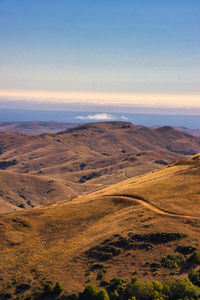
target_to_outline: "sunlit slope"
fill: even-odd
[[[198,155],[189,160],[175,163],[160,170],[130,179],[95,193],[79,197],[75,199],[16,213],[0,216],[0,271],[2,278],[8,282],[15,280],[19,282],[29,281],[34,286],[45,280],[59,281],[69,290],[79,290],[87,281],[89,276],[91,282],[96,282],[95,274],[86,275],[91,266],[96,261],[86,256],[86,251],[99,245],[107,239],[112,240],[116,238],[116,234],[127,238],[129,233],[134,234],[175,233],[186,236],[181,240],[156,245],[152,244],[152,248],[147,252],[144,248],[139,248],[127,250],[123,249],[120,254],[105,261],[109,268],[105,276],[105,281],[115,276],[121,276],[129,279],[136,270],[139,277],[143,277],[145,272],[145,278],[154,278],[156,274],[150,273],[146,263],[159,262],[161,258],[173,253],[178,245],[199,247],[200,225],[200,217],[199,210],[200,206],[199,197],[200,181],[199,177],[200,163]],[[161,269],[156,276],[161,279],[172,271]]]
[[[200,155],[196,155],[191,160],[179,161],[173,164],[167,166],[159,170],[135,177],[110,187],[93,195],[96,197],[100,195],[112,195],[123,196],[129,199],[137,199],[156,206],[166,212],[170,212],[180,214],[200,217]]]

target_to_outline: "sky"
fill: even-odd
[[[108,0],[56,0],[0,0],[0,107],[19,107],[23,104],[25,108],[38,107],[56,107],[61,108],[65,105],[74,105],[121,106],[129,108],[140,107],[144,113],[157,108],[162,110],[181,111],[200,114],[200,0],[150,0]]]

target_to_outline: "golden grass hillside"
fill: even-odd
[[[100,284],[116,276],[121,276],[128,279],[135,274],[144,279],[162,279],[168,276],[183,276],[187,270],[177,267],[172,269],[164,267],[160,261],[170,254],[177,255],[177,246],[181,249],[199,249],[200,235],[200,215],[199,211],[200,203],[199,193],[200,189],[200,156],[196,155],[192,159],[175,163],[160,170],[139,176],[125,181],[95,193],[79,197],[71,201],[67,201],[15,213],[5,214],[0,217],[0,272],[2,288],[11,284],[10,290],[14,293],[15,286],[24,282],[30,283],[33,288],[48,280],[59,281],[68,291],[79,290],[88,282]],[[95,264],[103,264],[105,272],[99,276],[98,271],[94,268]]]
[[[8,188],[11,192],[9,198],[4,197],[5,193],[0,194],[1,203],[8,201],[10,210],[17,209],[16,204],[16,194],[14,174],[21,174],[35,176],[35,177],[27,176],[27,182],[26,189],[34,196],[34,190],[28,187],[31,185],[31,177],[35,180],[36,176],[41,179],[53,180],[66,191],[64,197],[62,197],[63,193],[58,197],[59,189],[51,195],[51,200],[48,194],[46,195],[47,201],[52,201],[71,199],[78,195],[85,194],[122,181],[128,178],[142,174],[159,168],[177,160],[182,159],[200,151],[200,138],[189,135],[166,126],[152,129],[140,126],[136,126],[127,122],[102,122],[98,123],[92,123],[63,131],[56,134],[46,134],[35,136],[27,136],[4,133],[0,133],[0,169],[13,174],[10,181],[7,181]],[[40,203],[46,203],[45,194],[38,201],[34,201],[27,194],[26,201],[22,202],[27,208],[31,200],[34,206]],[[4,189],[0,181],[0,190]]]

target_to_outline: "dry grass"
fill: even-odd
[[[9,166],[6,170],[1,172],[0,188],[3,192],[0,196],[1,212],[10,211],[18,209],[18,205],[22,204],[28,207],[30,202],[35,206],[43,203],[60,201],[61,200],[70,200],[78,195],[81,195],[93,192],[122,181],[128,178],[161,168],[163,163],[170,163],[185,157],[182,153],[189,154],[200,151],[200,139],[175,130],[170,127],[164,127],[156,129],[152,129],[139,126],[124,122],[106,122],[104,123],[93,123],[85,125],[56,134],[45,134],[37,136],[23,136],[12,134],[0,133],[1,150],[2,152],[0,162],[11,162],[16,159],[16,164]],[[25,199],[19,195],[25,186],[28,194],[25,195]],[[55,189],[51,192],[47,193],[47,182],[52,180],[56,181],[53,184],[49,184],[49,190]],[[78,182],[85,177],[90,179],[83,183]],[[93,173],[97,173],[97,178]]]
[[[87,281],[96,282],[96,272],[87,273],[94,261],[85,256],[85,251],[99,244],[108,238],[112,238],[113,234],[119,234],[126,237],[129,232],[141,234],[161,232],[174,232],[183,233],[187,235],[183,240],[171,242],[165,244],[153,245],[152,250],[148,251],[138,249],[125,251],[106,262],[109,267],[104,279],[108,280],[114,276],[122,276],[128,279],[135,272],[141,277],[148,279],[156,278],[161,279],[169,275],[170,270],[158,270],[158,272],[152,272],[146,263],[159,262],[161,258],[173,253],[178,245],[190,245],[199,248],[200,224],[199,203],[199,191],[200,181],[199,177],[200,161],[198,157],[192,160],[176,163],[155,172],[142,175],[112,186],[101,191],[77,198],[71,201],[67,201],[16,213],[7,214],[0,216],[0,270],[2,286],[14,281],[21,282],[30,282],[34,287],[46,280],[60,281],[67,290],[80,290]],[[143,198],[145,202],[160,209],[162,213],[151,209],[151,207],[144,206],[143,202],[138,201]],[[171,215],[163,213],[166,210],[177,215]],[[176,276],[182,276],[176,269]]]

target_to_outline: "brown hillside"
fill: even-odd
[[[10,282],[17,282],[17,284],[28,282],[34,287],[47,280],[60,281],[67,290],[80,290],[89,279],[92,283],[100,284],[102,280],[108,280],[116,275],[128,278],[135,274],[144,279],[159,279],[164,278],[173,272],[174,276],[182,276],[187,270],[178,268],[172,269],[166,268],[160,265],[160,260],[170,254],[178,254],[176,246],[199,248],[200,224],[200,215],[199,211],[200,203],[199,195],[200,191],[200,154],[189,160],[177,162],[160,170],[129,179],[98,192],[80,197],[73,200],[20,212],[2,215],[0,219],[0,263],[1,285]],[[94,263],[102,263],[107,265],[107,272],[103,275],[103,279],[99,280],[96,272],[92,267]]]
[[[28,121],[24,122],[0,122],[0,132],[11,132],[20,134],[33,135],[47,133],[55,133],[62,130],[78,126],[78,124],[76,123],[70,123],[51,121],[46,122],[44,121]]]
[[[0,133],[0,147],[1,151],[0,160],[0,169],[14,173],[38,176],[39,178],[46,177],[50,180],[54,180],[65,188],[66,192],[62,199],[62,192],[59,197],[52,195],[52,201],[71,199],[77,195],[91,192],[121,181],[128,178],[142,174],[156,169],[182,158],[186,155],[194,154],[200,151],[200,138],[192,136],[176,130],[171,127],[164,127],[153,129],[140,126],[136,126],[127,122],[104,122],[100,123],[92,123],[81,126],[54,134],[46,134],[35,136],[23,136],[10,133]],[[9,201],[10,205],[15,203],[15,198],[10,197]],[[9,190],[14,189],[11,180],[9,184]],[[27,196],[25,206],[32,200]],[[0,199],[7,201],[3,193]],[[13,190],[13,196],[17,192]],[[47,202],[50,196],[47,195]],[[60,194],[57,190],[56,195]],[[28,183],[26,188],[29,189]]]
[[[62,181],[58,182],[49,178],[45,176],[41,177],[33,175],[13,173],[8,171],[4,171],[0,170],[0,188],[1,186],[0,195],[0,209],[1,213],[9,212],[13,210],[21,210],[26,208],[29,209],[36,206],[55,202],[64,199],[66,194],[70,195],[74,197],[74,193],[63,184]]]
[[[200,129],[192,129],[181,126],[175,126],[177,127],[173,127],[176,129],[182,131],[191,135],[193,135],[199,137],[200,137]]]

